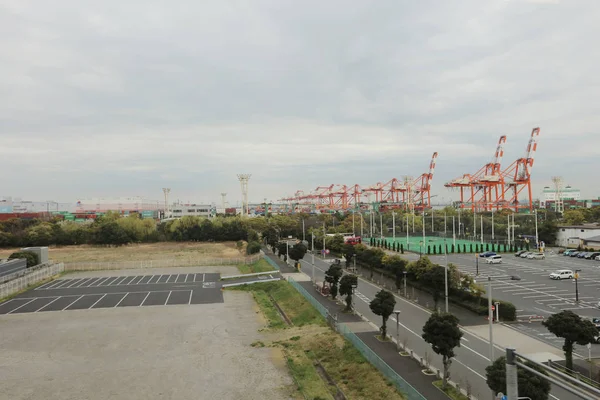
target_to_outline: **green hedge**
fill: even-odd
[[[10,259],[26,259],[27,263],[26,267],[29,268],[39,264],[39,259],[37,254],[32,252],[26,251],[20,251],[18,252],[13,253],[7,258]]]

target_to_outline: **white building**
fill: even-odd
[[[62,211],[71,212],[75,211],[75,203],[62,203],[51,200],[43,201],[27,201],[20,198],[4,197],[0,199],[0,213],[6,214],[7,213],[28,213],[51,212],[58,212]]]
[[[580,190],[573,188],[570,186],[565,186],[561,191],[561,196],[562,200],[580,200],[581,196]],[[543,190],[543,197],[545,201],[555,201],[557,196],[556,195],[556,189],[549,187],[545,187]]]
[[[164,210],[164,202],[146,199],[138,196],[139,197],[126,197],[104,198],[87,198],[79,199],[76,204],[76,212],[103,212],[112,211],[123,212]]]
[[[190,216],[211,217],[217,214],[216,207],[212,205],[188,204],[175,203],[171,205],[170,209],[170,213],[172,218],[179,218],[185,216]]]
[[[580,245],[585,247],[585,240],[600,236],[600,225],[596,224],[585,224],[583,225],[559,226],[557,236],[557,245],[564,247],[570,247],[575,248]]]

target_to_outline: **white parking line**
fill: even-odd
[[[169,283],[170,280],[172,276],[175,276],[173,275],[169,275],[169,276],[165,283]]]
[[[523,296],[524,299],[536,298],[541,297],[546,297],[549,295],[545,294],[535,294],[537,295]]]
[[[8,314],[10,314],[19,309],[36,300],[38,298],[35,298],[31,300],[14,309],[7,313]]]
[[[157,275],[152,275],[148,282],[146,283],[152,283],[153,278]]]
[[[79,300],[85,296],[83,295],[80,296],[74,301],[62,309],[63,311],[75,303]]]
[[[126,296],[123,296],[121,300],[114,306],[115,308],[128,296],[129,292],[124,295]]]
[[[43,306],[34,312],[38,313],[36,312],[40,311],[48,306],[54,302],[61,298],[61,296],[59,296],[57,297],[53,300]]]
[[[110,278],[102,278],[101,280],[96,283],[96,286],[101,286],[105,281],[109,279]]]
[[[64,284],[64,283],[69,280],[59,280],[61,279],[50,282],[50,285],[45,287],[44,289],[50,289],[56,287],[58,285]]]
[[[121,285],[121,283],[125,281],[125,280],[129,278],[130,277],[123,277],[123,278],[112,283],[111,285],[115,285],[116,286]]]
[[[83,280],[81,279],[73,279],[71,284],[64,286],[64,288],[69,288],[75,285],[76,284],[80,283]]]
[[[196,278],[198,274],[194,274],[193,276],[194,276],[193,278],[193,282],[196,282]]]
[[[39,290],[44,289],[48,286],[53,284],[57,281],[51,281],[49,282],[48,282],[36,288],[35,290]]]
[[[205,274],[202,274],[202,282],[205,282]]]
[[[135,278],[134,276],[128,284],[129,285],[135,285],[139,284],[139,282],[145,277],[143,276],[136,276]]]
[[[92,280],[92,278],[87,278],[81,281],[76,285],[72,286],[75,288],[78,287],[82,287],[83,285],[88,283],[88,282]]]
[[[149,296],[151,292],[148,292],[148,293],[143,300],[139,306],[141,307]]]
[[[90,283],[86,285],[86,287],[95,286],[96,286],[96,283],[100,281],[103,278],[95,278],[97,279],[93,279]]]
[[[190,294],[188,304],[189,306],[191,303],[192,295],[193,291],[191,290],[190,289]]]
[[[90,306],[89,309],[93,308],[96,304],[100,302],[107,294],[104,294],[104,295]]]
[[[172,292],[173,291],[169,291],[169,293],[166,300],[164,305],[167,305],[169,299]]]

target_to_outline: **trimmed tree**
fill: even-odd
[[[551,386],[547,379],[541,378],[531,372],[518,367],[518,396],[539,400],[547,400],[551,389]],[[491,366],[486,367],[486,383],[494,393],[502,392],[506,394],[506,357],[503,356],[495,360]],[[547,372],[536,364],[526,361],[525,365],[547,376]]]
[[[325,281],[330,283],[331,289],[331,294],[333,299],[335,299],[337,295],[338,291],[338,284],[341,277],[343,273],[341,265],[332,264],[329,268],[325,273]]]
[[[467,253],[467,248],[465,243],[463,243],[463,253]]]
[[[370,303],[370,308],[373,313],[382,317],[381,336],[382,340],[386,340],[387,330],[387,321],[392,313],[393,313],[396,301],[392,293],[391,293],[383,289],[377,293],[375,297]]]
[[[431,254],[431,247],[429,244],[427,247],[427,253],[428,255]]]
[[[401,254],[404,254],[404,248],[402,242],[400,245],[400,250]]]
[[[15,252],[11,254],[8,258],[9,260],[14,259],[25,259],[26,261],[26,268],[29,268],[35,266],[39,264],[39,259],[37,254],[30,251],[18,251],[20,252]]]
[[[473,253],[473,245],[471,242],[470,247],[470,253]]]
[[[340,287],[339,291],[340,295],[345,296],[346,307],[345,311],[352,311],[352,300],[353,288],[357,286],[357,276],[352,274],[348,274],[343,276],[340,281]]]
[[[425,341],[431,345],[434,352],[442,356],[443,360],[443,390],[447,389],[447,383],[450,377],[449,371],[452,359],[455,355],[454,350],[456,347],[460,347],[460,341],[463,335],[458,325],[459,319],[452,314],[440,313],[435,312],[430,317],[424,326],[422,336]]]
[[[433,253],[434,255],[437,254],[437,249],[435,245],[433,247]]]
[[[431,268],[427,269],[425,273],[418,279],[424,282],[427,286],[432,289],[432,295],[434,302],[434,309],[437,310],[437,306],[443,292],[445,288],[445,269],[438,265],[436,265]]]
[[[451,246],[451,253],[454,253],[455,251],[455,247],[453,243]]]
[[[566,367],[573,370],[573,360],[572,353],[574,344],[583,345],[594,342],[594,337],[598,335],[598,330],[590,320],[583,319],[577,314],[569,310],[564,310],[559,313],[551,315],[548,319],[543,321],[542,325],[546,327],[550,332],[564,339],[563,349],[566,361]]]

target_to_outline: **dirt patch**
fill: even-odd
[[[244,257],[245,253],[236,247],[236,242],[208,243],[186,242],[161,242],[148,244],[134,244],[118,247],[105,247],[88,245],[72,246],[55,246],[49,247],[49,258],[57,262],[87,262],[130,261],[172,259],[181,260],[187,257],[197,258],[237,258]],[[0,258],[5,258],[19,249],[2,249],[0,253]]]

